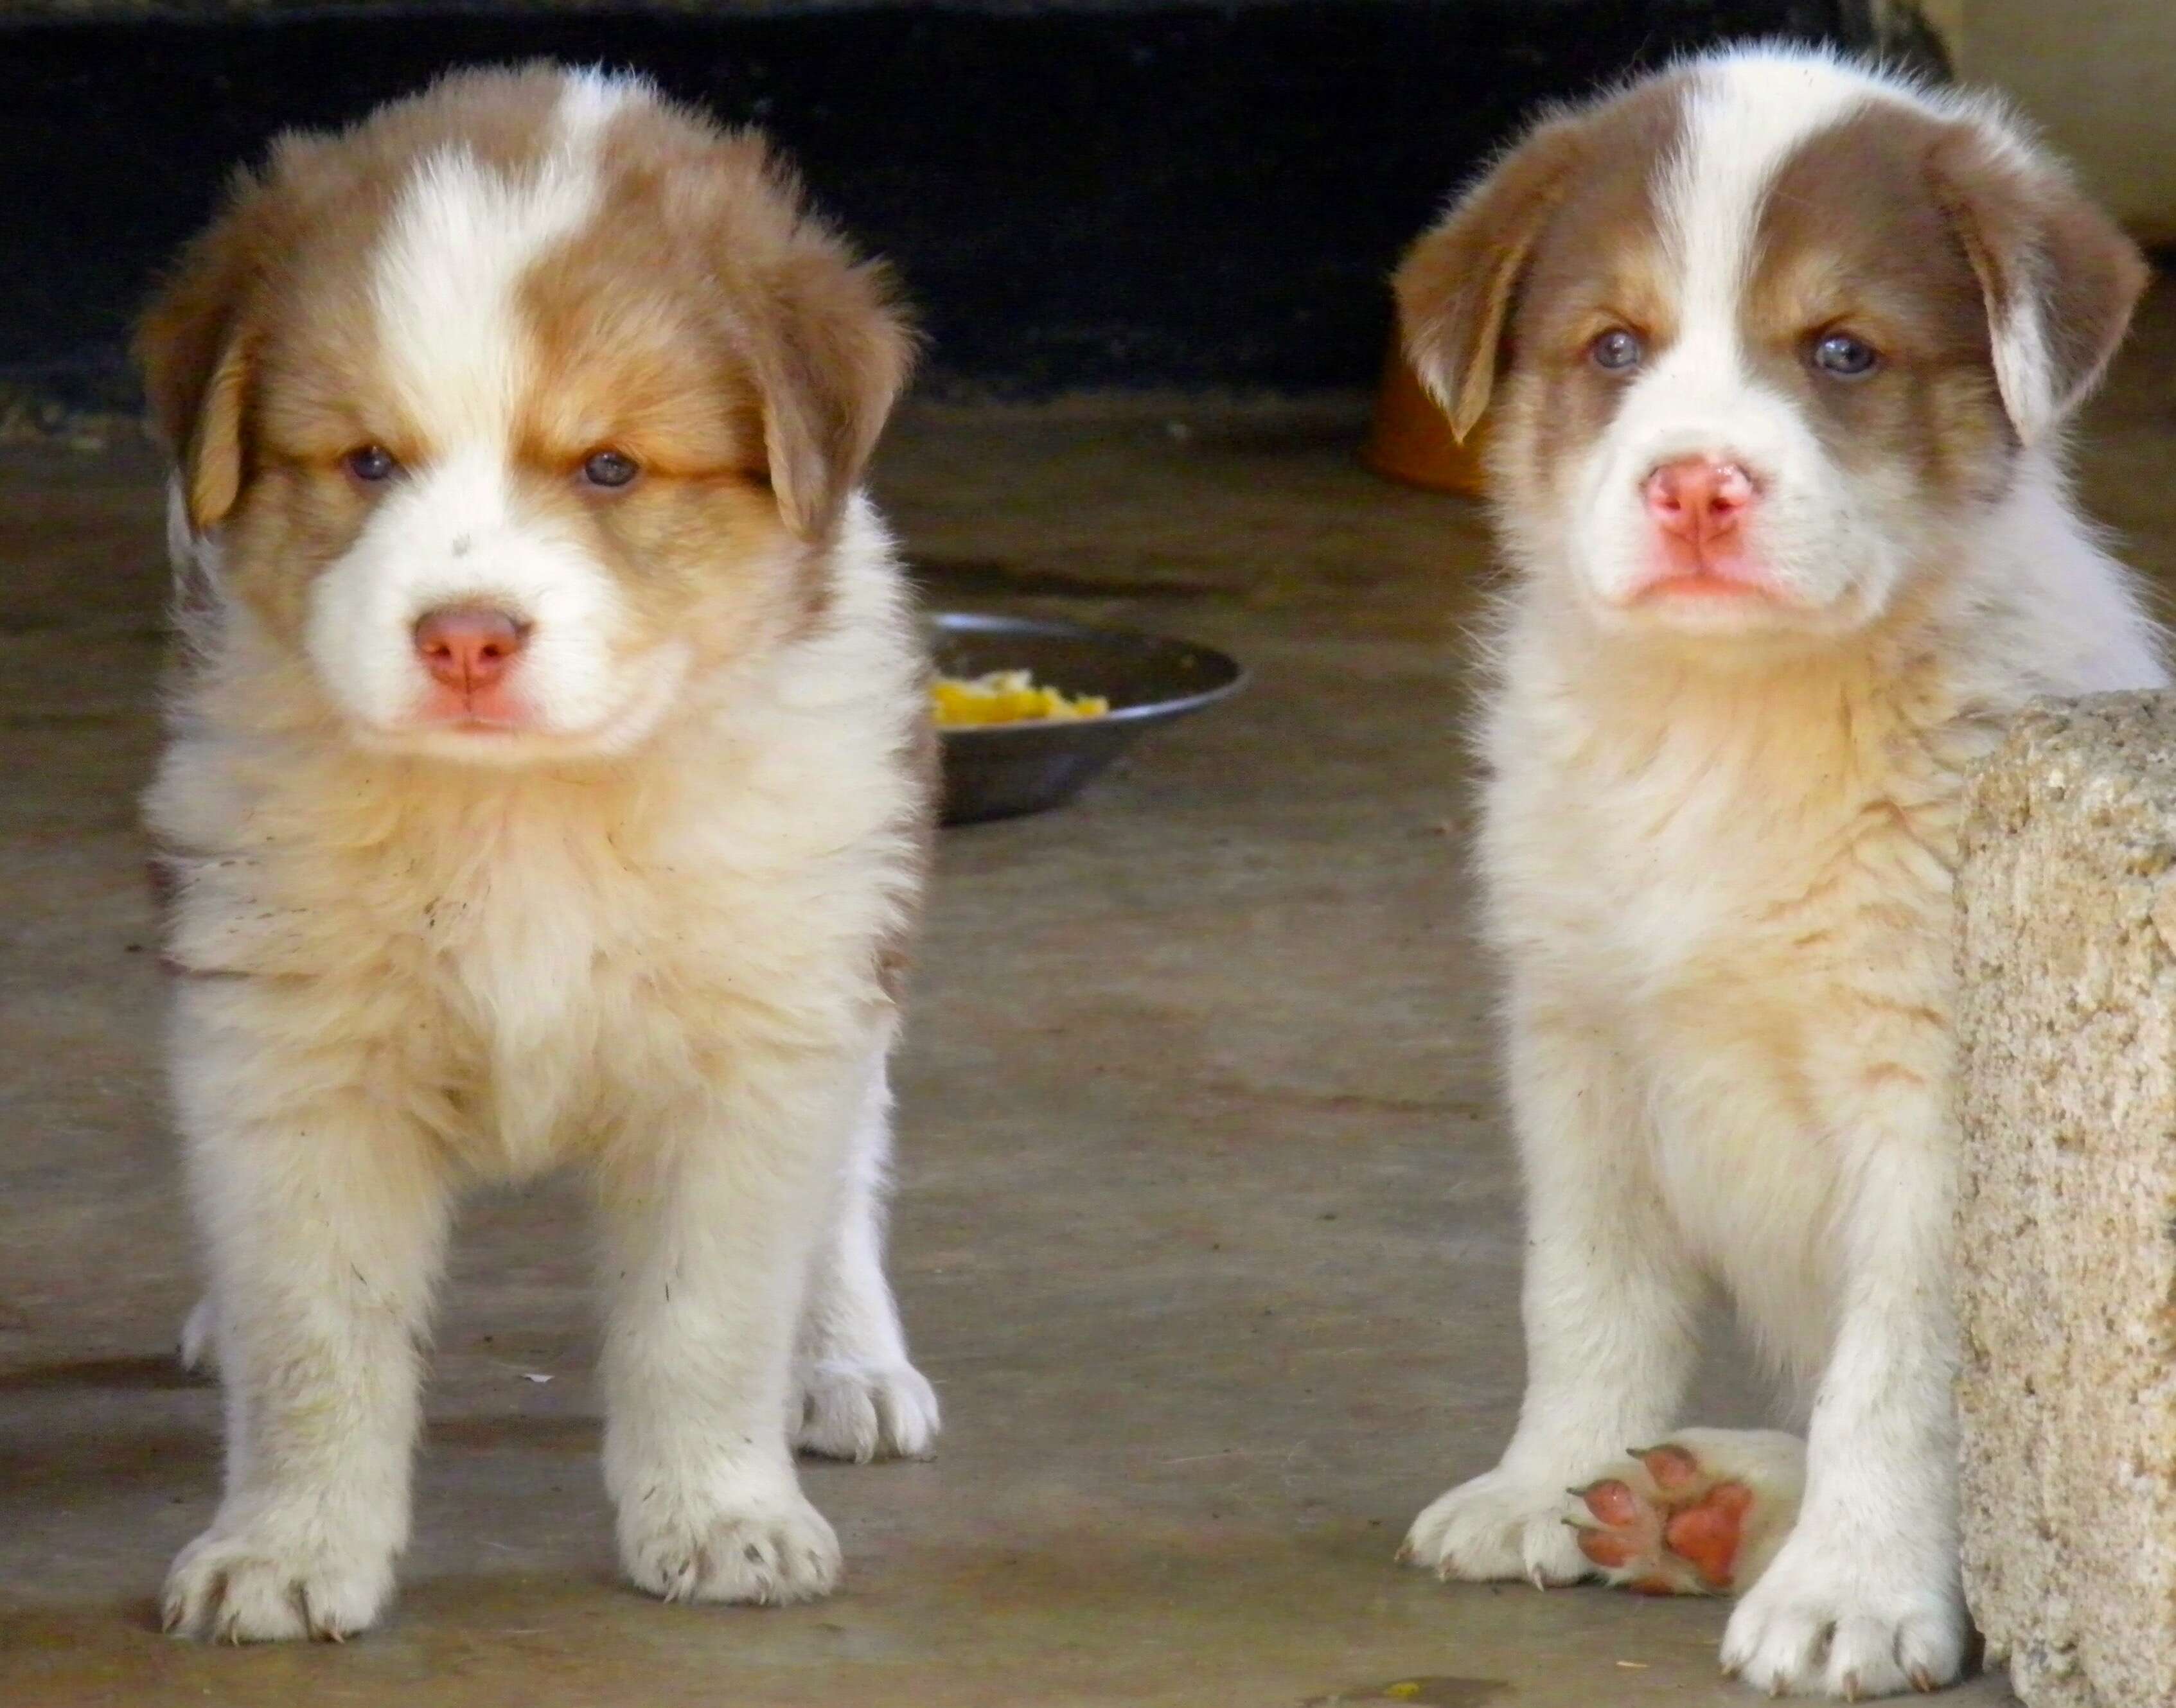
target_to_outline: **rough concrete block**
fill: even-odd
[[[2015,1689],[2032,1708],[2157,1708],[2176,1703],[2176,694],[2122,694],[2028,712],[1969,791],[1960,881],[1960,1015],[1964,1149],[1959,1219],[1964,1563],[1967,1596],[1994,1658],[2007,1659]]]

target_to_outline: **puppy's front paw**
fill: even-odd
[[[1646,1593],[1705,1595],[1742,1591],[1756,1581],[1783,1543],[1798,1509],[1803,1482],[1803,1447],[1797,1439],[1776,1431],[1686,1430],[1659,1446],[1635,1452],[1577,1493],[1584,1509],[1573,1520],[1580,1548],[1608,1581]]]
[[[1722,1658],[1726,1670],[1771,1694],[1820,1694],[1852,1700],[1937,1689],[1956,1679],[1962,1667],[1967,1636],[1967,1621],[1953,1576],[1936,1567],[1918,1575],[1902,1569],[1899,1555],[1870,1548],[1856,1553],[1832,1547],[1802,1526],[1733,1614],[1726,1631]]]
[[[865,1463],[881,1457],[922,1458],[930,1455],[940,1425],[938,1403],[933,1388],[917,1369],[905,1362],[879,1365],[848,1361],[824,1361],[803,1373],[801,1412],[796,1428],[796,1444],[801,1450],[825,1457]]]
[[[1440,1577],[1478,1580],[1526,1579],[1539,1587],[1574,1583],[1591,1572],[1567,1522],[1573,1505],[1564,1482],[1543,1482],[1512,1476],[1499,1468],[1451,1489],[1423,1512],[1412,1526],[1400,1555],[1401,1559],[1435,1570]]]
[[[314,1639],[340,1641],[375,1624],[394,1586],[391,1553],[306,1542],[264,1526],[224,1532],[216,1524],[179,1553],[169,1571],[162,1599],[163,1626],[169,1634],[220,1642],[238,1643]]]
[[[743,1602],[781,1606],[820,1598],[835,1588],[841,1570],[840,1552],[832,1526],[790,1483],[785,1489],[745,1499],[711,1498],[656,1489],[630,1503],[621,1516],[620,1541],[624,1568],[636,1586],[667,1601]]]

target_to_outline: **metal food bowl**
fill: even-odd
[[[946,728],[942,731],[944,823],[965,824],[1042,811],[1069,798],[1146,729],[1195,711],[1234,692],[1245,679],[1238,663],[1221,652],[1171,639],[1001,616],[941,612],[933,618],[933,649],[937,666],[945,675],[971,678],[1000,670],[1028,669],[1036,682],[1071,694],[1107,697],[1111,710],[1100,717]]]

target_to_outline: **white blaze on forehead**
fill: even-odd
[[[506,438],[526,378],[528,355],[516,300],[520,280],[541,257],[584,225],[597,205],[597,145],[609,118],[643,86],[592,72],[567,77],[547,145],[534,165],[509,176],[458,145],[426,158],[405,187],[381,248],[373,282],[381,349],[412,421],[437,446]]]
[[[1662,178],[1659,197],[1662,224],[1678,270],[1679,329],[1684,340],[1722,344],[1734,359],[1739,300],[1754,261],[1762,203],[1777,171],[1809,137],[1836,125],[1886,90],[1867,74],[1818,53],[1732,55],[1697,67],[1687,96],[1681,142]]]

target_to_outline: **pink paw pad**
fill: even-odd
[[[1580,1551],[1610,1581],[1643,1593],[1708,1595],[1730,1593],[1755,1495],[1744,1482],[1714,1477],[1683,1446],[1667,1445],[1634,1453],[1645,1477],[1607,1477],[1573,1493],[1586,1511],[1567,1520],[1577,1532]]]

